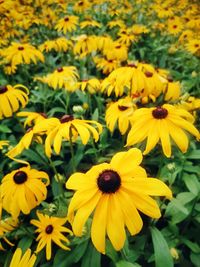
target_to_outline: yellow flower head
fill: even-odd
[[[97,56],[93,58],[97,68],[101,70],[102,70],[103,73],[107,75],[111,73],[114,70],[120,67],[121,65],[119,60],[115,59],[109,59],[106,57],[99,57]]]
[[[65,67],[60,67],[56,69],[53,73],[49,74],[48,75],[41,78],[38,77],[34,78],[48,84],[51,87],[53,87],[53,89],[59,89],[63,88],[69,91],[75,91],[73,90],[77,89],[77,79],[79,76],[76,67],[72,66],[63,66]]]
[[[48,157],[50,157],[52,152],[51,146],[53,145],[56,154],[59,154],[61,148],[62,140],[69,141],[75,141],[79,135],[81,140],[84,145],[87,144],[91,135],[94,139],[95,142],[97,142],[102,131],[102,125],[95,121],[76,119],[71,115],[64,115],[61,119],[53,118],[47,119],[38,124],[34,128],[34,132],[42,132],[47,134],[45,142],[45,152]]]
[[[42,52],[44,51],[49,52],[53,50],[57,51],[55,52],[60,52],[64,51],[65,52],[72,46],[72,42],[67,39],[64,37],[60,37],[54,40],[48,40],[44,42],[44,43],[39,46],[39,48]]]
[[[186,50],[190,51],[189,52],[198,56],[200,56],[200,39],[190,39],[186,45],[184,46],[186,46]]]
[[[70,248],[63,243],[69,244],[69,240],[68,239],[62,232],[72,234],[72,232],[67,228],[63,226],[66,222],[68,218],[62,218],[50,216],[37,212],[37,215],[39,220],[35,220],[35,219],[31,220],[31,224],[35,225],[38,229],[34,232],[40,233],[39,234],[36,240],[36,241],[40,241],[39,242],[36,249],[36,253],[40,252],[46,245],[46,259],[49,260],[51,259],[51,248],[52,242],[59,246],[60,247],[65,250],[70,250]]]
[[[30,64],[32,61],[35,65],[36,64],[38,60],[44,62],[44,57],[42,53],[33,46],[27,43],[28,44],[22,44],[14,42],[12,42],[12,43],[9,47],[4,49],[2,53],[5,60],[13,65],[24,64]]]
[[[105,253],[105,237],[108,236],[115,250],[121,250],[124,244],[126,238],[125,225],[132,235],[137,234],[142,228],[143,222],[137,210],[153,218],[159,218],[161,215],[159,208],[155,200],[149,196],[165,196],[171,199],[172,195],[171,190],[160,180],[153,178],[147,178],[146,172],[140,165],[142,161],[142,154],[139,149],[133,148],[126,152],[120,152],[114,155],[110,163],[104,163],[94,166],[85,173],[74,173],[66,183],[66,188],[76,191],[70,202],[68,210],[68,215],[71,222],[73,231],[76,236],[81,236],[83,233],[83,228],[89,216],[94,212],[91,229],[91,238],[94,245],[99,252]]]
[[[100,82],[99,80],[95,78],[93,78],[86,80],[82,80],[82,81],[78,83],[80,87],[80,88],[82,91],[86,91],[86,90],[91,94],[93,94],[99,91],[101,86]]]
[[[100,28],[101,26],[101,24],[94,20],[93,20],[89,19],[91,20],[86,20],[80,23],[80,28],[83,29],[89,27],[96,27]]]
[[[28,248],[22,257],[22,252],[21,248],[17,248],[14,254],[10,263],[9,267],[17,267],[15,266],[22,267],[26,266],[29,267],[33,267],[35,263],[36,259],[36,255],[34,254],[31,255],[31,250],[29,249]]]
[[[65,17],[60,19],[57,24],[56,23],[55,29],[60,32],[61,30],[65,35],[67,32],[71,32],[75,30],[77,26],[79,18],[76,16],[67,16]]]
[[[18,111],[20,107],[20,105],[24,108],[28,102],[28,96],[29,92],[27,88],[24,86],[19,84],[14,86],[8,85],[4,86],[0,86],[0,119],[2,119],[4,117],[10,117],[12,116],[14,112]]]
[[[132,100],[130,97],[126,97],[126,98],[121,99],[116,102],[111,104],[107,109],[105,118],[107,126],[111,132],[113,132],[117,122],[118,122],[118,126],[120,131],[122,135],[125,134],[128,129],[130,125],[130,119],[133,114],[134,110],[136,109],[136,105],[134,105]]]
[[[24,127],[29,126],[29,127],[38,123],[47,118],[47,115],[43,113],[32,112],[28,111],[21,111],[23,112],[18,112],[17,115],[19,117],[27,117],[25,121],[24,122]]]
[[[170,136],[175,143],[184,154],[187,150],[188,146],[188,137],[184,131],[187,131],[196,137],[199,137],[199,132],[190,121],[194,121],[193,117],[190,113],[185,110],[168,104],[164,104],[163,106],[148,108],[141,108],[135,111],[131,119],[132,126],[127,138],[127,142],[126,146],[134,145],[143,141],[147,138],[146,148],[143,154],[148,154],[156,145],[160,140],[162,146],[163,152],[167,158],[171,156],[171,143]]]
[[[93,52],[97,50],[97,39],[95,35],[88,36],[84,34],[82,35],[81,35],[76,38],[76,42],[73,50],[75,55],[79,55],[81,59],[82,58]]]
[[[14,230],[18,225],[18,220],[11,217],[7,217],[6,219],[2,220],[0,220],[0,238],[2,238],[5,242],[11,246],[13,246],[13,244],[7,239],[5,235],[10,232]],[[2,244],[1,239],[0,242],[0,250],[5,250]]]
[[[46,188],[49,183],[49,178],[47,173],[30,168],[30,166],[26,166],[28,167],[23,167],[17,170],[15,170],[3,177],[1,187],[1,195],[3,204],[3,208],[9,213],[11,214],[13,218],[17,218],[21,210],[25,214],[29,214],[31,210],[41,203],[42,201],[46,199],[47,193],[47,188]]]
[[[75,1],[75,3],[73,7],[73,10],[79,13],[82,13],[86,11],[90,6],[91,5],[89,1],[87,0],[82,0],[78,1]]]

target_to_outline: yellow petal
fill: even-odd
[[[158,125],[158,129],[159,133],[162,146],[163,152],[164,153],[166,157],[170,157],[171,155],[171,147],[170,140],[169,131],[167,123],[167,121],[163,119],[158,121],[160,122],[156,125]]]
[[[145,152],[144,150],[143,154],[145,155],[149,153],[155,146],[158,143],[159,139],[158,128],[157,123],[158,125],[158,120],[154,120],[152,123],[152,124],[148,132],[148,136],[146,146]]]

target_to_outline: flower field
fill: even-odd
[[[180,267],[200,267],[200,261],[200,121],[200,8],[198,0],[85,0],[81,1],[67,0],[1,0],[0,6],[0,267]]]

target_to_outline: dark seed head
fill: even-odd
[[[61,117],[60,122],[63,123],[68,122],[74,120],[74,117],[71,115],[65,115]]]
[[[153,73],[148,71],[146,71],[145,74],[145,76],[149,78],[153,76]]]
[[[128,107],[122,105],[118,105],[118,109],[121,111],[124,111],[128,109]]]
[[[7,86],[0,86],[0,94],[2,94],[8,91]]]
[[[57,72],[62,72],[63,70],[62,66],[61,68],[60,66],[58,69],[57,67]]]
[[[69,21],[69,17],[65,17],[64,21],[66,22]]]
[[[22,184],[26,182],[28,177],[27,178],[27,174],[23,171],[19,171],[17,172],[16,172],[13,178],[14,182],[17,184]]]
[[[110,194],[108,193],[115,193],[120,187],[121,183],[121,179],[118,173],[112,170],[104,170],[99,176],[97,180],[97,184],[99,189],[100,190],[104,193]]]
[[[53,226],[52,225],[48,225],[45,230],[45,231],[47,234],[51,234],[53,231]]]
[[[23,46],[19,46],[18,49],[20,51],[24,50],[24,47]]]
[[[168,113],[167,109],[160,107],[156,107],[158,108],[155,108],[152,112],[153,117],[157,119],[163,119],[167,117]]]

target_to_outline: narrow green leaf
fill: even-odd
[[[101,255],[90,242],[87,248],[86,252],[83,257],[81,265],[81,267],[100,267],[101,265]]]
[[[136,263],[132,263],[127,261],[122,260],[116,263],[116,267],[140,267],[142,266]]]
[[[200,184],[196,176],[197,175],[192,175],[184,174],[183,179],[189,191],[196,195],[198,195],[198,194],[200,191]]]
[[[158,267],[172,267],[174,266],[172,257],[170,253],[168,245],[164,237],[160,231],[156,228],[155,227],[151,227],[151,232],[154,249],[155,255],[155,266]]]

